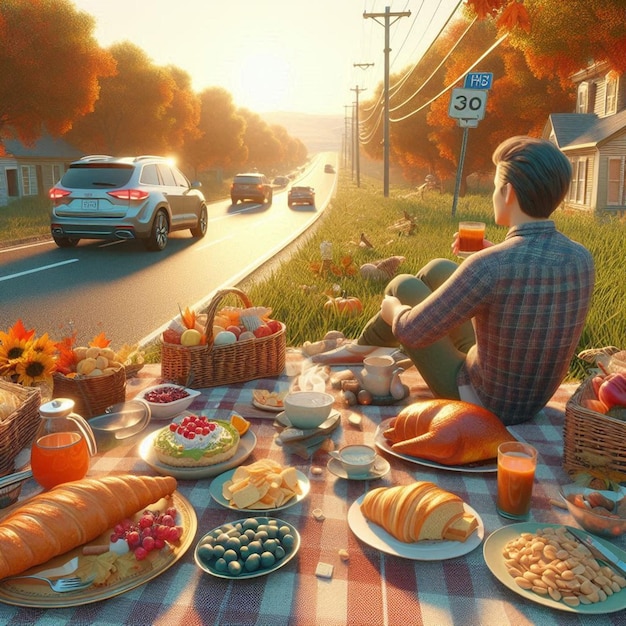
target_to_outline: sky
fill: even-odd
[[[391,14],[410,12],[410,16],[390,16],[390,74],[397,73],[415,65],[453,13],[462,4],[462,0],[219,0],[72,0],[77,8],[92,15],[96,21],[95,36],[100,46],[107,47],[116,42],[131,41],[141,48],[158,65],[175,65],[191,75],[193,88],[197,93],[208,87],[221,86],[232,94],[235,105],[259,113],[279,111],[342,116],[355,100],[358,88],[362,102],[384,81],[385,61],[385,11],[388,6]],[[364,17],[364,12],[384,14],[377,18]],[[374,64],[356,68],[355,64]]]

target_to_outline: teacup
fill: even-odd
[[[349,477],[363,476],[371,472],[376,459],[376,453],[375,449],[367,445],[361,444],[344,445],[339,451],[331,451],[329,454],[340,462],[344,470]]]

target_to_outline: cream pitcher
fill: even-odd
[[[90,426],[81,416],[73,412],[75,402],[67,398],[58,398],[41,405],[39,410],[41,421],[31,449],[31,466],[34,478],[44,489],[49,489],[59,484],[83,478],[87,474],[90,463],[90,457],[96,454],[97,450],[95,438]]]
[[[402,370],[397,365],[393,357],[388,355],[382,355],[378,356],[369,356],[363,359],[363,363],[364,367],[361,371],[360,378],[361,385],[374,396],[384,397],[392,395],[391,391],[392,387],[396,387],[399,381],[399,372]]]

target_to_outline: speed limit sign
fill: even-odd
[[[449,108],[449,116],[456,119],[475,120],[481,120],[484,118],[487,98],[487,91],[474,89],[455,88],[452,92]]]

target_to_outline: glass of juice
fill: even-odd
[[[459,249],[459,256],[468,256],[473,253],[482,249],[483,249],[483,241],[485,234],[485,228],[486,226],[484,222],[474,222],[464,221],[459,223],[458,237]]]
[[[529,516],[534,479],[537,462],[537,452],[535,448],[527,444],[516,442],[507,442],[500,445],[498,449],[497,468],[497,510],[500,515],[509,519],[520,521],[527,520]]]
[[[44,489],[49,489],[61,483],[82,479],[87,474],[90,464],[90,453],[85,439],[80,432],[67,431],[47,434],[40,437],[33,443],[31,450],[31,466],[34,478]]]

